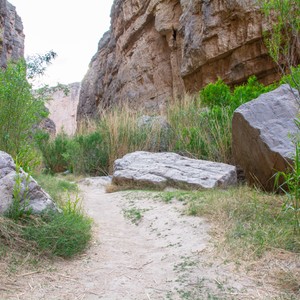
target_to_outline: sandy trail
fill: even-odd
[[[82,181],[80,185],[84,198],[84,205],[87,212],[95,221],[95,239],[91,247],[85,254],[70,261],[59,260],[53,263],[43,271],[36,273],[21,274],[5,279],[5,286],[0,289],[0,299],[107,299],[111,300],[128,299],[150,300],[169,299],[266,299],[263,287],[258,287],[256,283],[244,274],[237,274],[231,264],[223,264],[221,259],[216,260],[211,253],[212,248],[209,233],[209,224],[203,219],[196,217],[190,217],[183,214],[184,206],[181,202],[174,202],[167,204],[155,198],[155,193],[135,192],[122,192],[110,194],[105,193],[104,187],[105,181],[100,178],[90,178]],[[141,222],[137,226],[124,217],[124,212],[134,212],[139,211],[142,215]]]

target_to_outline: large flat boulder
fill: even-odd
[[[20,197],[21,207],[24,203],[27,210],[31,210],[35,214],[39,214],[45,210],[58,211],[58,209],[54,203],[49,195],[42,189],[34,179],[21,169],[17,174],[15,163],[10,155],[0,150],[0,214],[6,213],[11,206],[13,202],[13,192],[17,187],[20,192]],[[16,179],[19,179],[20,185],[16,184]]]
[[[274,91],[261,95],[256,99],[240,106],[234,113],[232,125],[233,151],[235,164],[240,166],[244,171],[248,182],[258,184],[268,191],[274,190],[274,174],[278,171],[283,171],[287,169],[288,165],[292,163],[292,158],[295,152],[295,145],[292,140],[293,135],[297,133],[298,129],[294,121],[299,111],[299,105],[297,102],[297,91],[292,89],[287,85],[282,85]]]
[[[162,190],[167,187],[173,187],[183,189],[207,189],[220,187],[223,188],[237,184],[236,167],[225,164],[187,158],[174,153],[154,153],[139,151],[125,155],[122,159],[115,160],[112,182],[117,185],[144,187],[148,187]]]

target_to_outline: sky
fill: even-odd
[[[113,0],[87,0],[83,1],[59,0],[7,0],[15,6],[18,14],[22,19],[24,28],[25,38],[25,56],[36,54],[42,54],[52,50],[58,54],[57,58],[53,62],[42,79],[43,84],[55,85],[58,83],[66,84],[74,82],[78,82],[82,80],[88,69],[89,62],[97,50],[98,43],[103,34],[110,28],[110,12]]]

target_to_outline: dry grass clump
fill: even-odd
[[[0,242],[1,240],[0,249],[0,254],[4,252],[4,247],[7,246],[11,249],[30,249],[32,246],[32,242],[25,240],[22,234],[22,225],[19,224],[12,220],[8,218],[2,217],[0,217]],[[1,252],[1,248],[2,246],[2,250]]]
[[[300,283],[299,279],[300,271],[300,234],[294,230],[292,210],[284,211],[282,206],[286,201],[286,196],[282,195],[269,194],[244,186],[224,190],[215,190],[191,192],[185,191],[160,192],[160,196],[166,203],[175,199],[185,202],[187,215],[201,216],[210,220],[212,226],[211,232],[214,249],[216,256],[222,255],[223,261],[232,262],[239,268],[244,269],[251,278],[257,278],[262,288],[270,284],[274,287],[274,291],[268,291],[272,297],[276,294],[277,299],[300,299]]]

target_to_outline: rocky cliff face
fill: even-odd
[[[72,83],[67,86],[69,91],[66,95],[62,90],[55,91],[52,95],[49,96],[50,100],[46,104],[47,109],[48,107],[49,113],[49,118],[54,122],[56,129],[56,134],[62,132],[62,131],[69,135],[73,135],[76,130],[76,115],[78,103],[79,101],[80,83]]]
[[[89,70],[83,81],[78,109],[78,120],[87,117],[95,117],[98,110],[116,103],[127,102],[134,108],[141,106],[149,111],[155,111],[164,110],[167,101],[181,96],[186,92],[195,92],[208,83],[220,77],[227,83],[232,85],[243,82],[251,75],[255,75],[265,83],[270,83],[276,78],[277,74],[274,66],[267,54],[262,41],[262,33],[265,26],[255,0],[115,0],[111,14],[111,28],[99,42],[98,51],[91,61]]]
[[[5,0],[0,0],[0,67],[6,66],[7,61],[10,59],[16,60],[24,56],[24,39],[25,37],[23,31],[23,25],[21,19],[17,14],[14,6]]]

